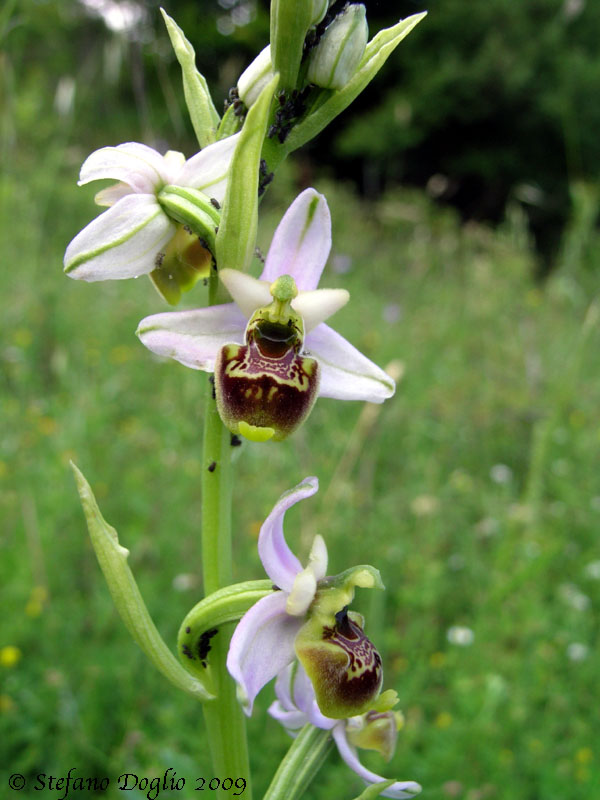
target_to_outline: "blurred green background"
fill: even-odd
[[[366,561],[380,567],[388,591],[357,596],[386,666],[386,687],[398,689],[406,719],[392,763],[364,753],[363,759],[375,772],[421,781],[430,800],[589,800],[600,795],[599,713],[600,489],[598,238],[597,223],[600,6],[585,1],[434,0],[428,17],[403,44],[357,105],[282,170],[264,200],[259,241],[264,252],[281,214],[299,190],[310,184],[326,194],[332,211],[334,244],[323,285],[348,287],[354,300],[336,316],[335,327],[380,365],[394,364],[401,374],[397,394],[381,408],[319,400],[307,425],[283,445],[240,448],[235,508],[237,579],[263,577],[254,549],[260,524],[281,492],[311,473],[320,476],[321,492],[287,515],[288,540],[304,556],[316,531],[327,536],[332,572]],[[116,616],[89,543],[68,463],[75,460],[91,482],[107,520],[117,527],[148,605],[166,641],[174,643],[180,620],[202,594],[199,533],[202,375],[153,358],[132,335],[141,317],[165,308],[148,280],[82,285],[61,275],[64,246],[95,214],[94,187],[76,188],[79,164],[96,147],[132,140],[191,153],[195,150],[178,73],[155,3],[8,1],[0,8],[0,223],[2,296],[0,484],[3,612],[0,634],[0,753],[3,797],[9,773],[111,777],[113,786],[122,772],[161,776],[168,766],[187,778],[212,777],[199,707],[165,683],[134,645]],[[164,3],[195,44],[199,68],[209,77],[218,105],[269,33],[265,3],[222,1]],[[266,712],[273,691],[267,688],[249,725],[258,797],[289,742]],[[361,785],[334,752],[307,794],[317,800],[354,797]],[[423,7],[413,2],[368,3],[371,32]],[[183,304],[188,308],[205,302],[199,285]]]

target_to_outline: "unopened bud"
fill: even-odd
[[[258,98],[261,92],[274,76],[271,59],[271,48],[267,45],[246,69],[239,78],[237,88],[239,98],[249,109]]]
[[[312,5],[311,26],[317,25],[324,17],[327,11],[328,7],[328,0],[312,0]]]
[[[342,89],[353,76],[364,53],[368,38],[368,29],[365,6],[360,4],[352,4],[345,7],[326,29],[320,40],[310,55],[307,77],[309,82],[323,88]]]

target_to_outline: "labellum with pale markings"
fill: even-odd
[[[302,317],[291,308],[291,300],[298,295],[295,283],[291,276],[281,276],[271,286],[273,301],[269,306],[258,309],[250,319],[245,333],[246,345],[228,344],[221,349],[215,367],[215,384],[217,404],[221,418],[232,432],[241,433],[249,438],[271,437],[276,441],[284,438],[303,422],[310,412],[316,399],[319,380],[319,367],[316,359],[302,355],[304,334]]]

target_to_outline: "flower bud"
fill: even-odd
[[[380,694],[383,678],[381,659],[376,649],[363,631],[364,621],[360,614],[348,611],[348,603],[352,601],[355,585],[369,588],[382,586],[378,571],[371,567],[364,566],[351,569],[339,576],[322,580],[309,613],[309,619],[300,630],[295,641],[296,654],[312,683],[319,709],[325,716],[336,719],[342,719],[364,713],[373,708]]]
[[[310,54],[307,76],[308,81],[322,88],[335,89],[343,89],[354,74],[364,53],[368,38],[368,29],[365,6],[360,4],[353,4],[345,7],[326,29],[320,40]]]
[[[273,303],[254,312],[246,328],[245,345],[227,344],[220,350],[215,367],[215,388],[218,411],[225,425],[232,431],[255,441],[282,440],[295,430],[307,417],[316,399],[319,379],[318,363],[315,359],[301,355],[304,333],[302,318],[291,308],[291,301],[297,294],[295,282],[289,275],[279,277],[271,286]]]
[[[249,109],[258,98],[262,90],[272,79],[274,75],[271,59],[271,50],[270,45],[267,45],[241,75],[238,81],[237,88],[239,98]]]
[[[317,25],[324,17],[327,11],[329,3],[328,0],[312,0],[311,26]]]

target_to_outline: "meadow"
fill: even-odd
[[[327,196],[332,211],[334,247],[322,285],[348,287],[352,301],[336,316],[336,328],[378,363],[398,372],[397,395],[381,407],[321,400],[302,429],[284,444],[245,445],[238,450],[234,514],[237,580],[264,577],[254,549],[259,526],[280,494],[309,474],[319,475],[321,491],[288,515],[286,531],[293,547],[305,557],[314,532],[326,535],[333,572],[364,562],[380,567],[387,592],[358,592],[357,603],[384,658],[386,687],[397,689],[406,721],[390,764],[366,753],[363,760],[379,773],[422,782],[426,800],[581,800],[600,796],[600,722],[598,711],[600,568],[600,457],[597,277],[581,261],[582,228],[575,219],[565,239],[560,266],[544,284],[534,281],[534,256],[519,206],[510,207],[497,230],[460,221],[420,192],[398,189],[366,204],[345,187],[316,176],[313,185]],[[147,279],[91,285],[70,281],[60,273],[67,241],[92,217],[94,188],[76,189],[75,178],[87,148],[56,140],[43,151],[6,149],[1,186],[2,296],[0,492],[2,522],[0,570],[3,604],[0,638],[0,746],[3,787],[9,773],[65,775],[70,766],[81,776],[110,776],[113,786],[102,797],[123,797],[113,784],[122,772],[160,776],[169,766],[186,778],[212,777],[199,707],[164,681],[129,638],[113,607],[88,539],[68,461],[74,460],[87,476],[107,520],[117,528],[148,606],[165,640],[173,645],[181,618],[202,595],[199,533],[201,404],[205,375],[153,358],[133,336],[139,319],[165,307]],[[257,797],[264,789],[289,740],[266,712],[273,690],[261,694],[249,726]],[[307,794],[316,800],[354,797],[362,785],[333,752]],[[265,252],[277,221],[297,191],[296,170],[291,166],[268,191],[259,239]],[[185,300],[185,308],[203,303],[200,285]]]

